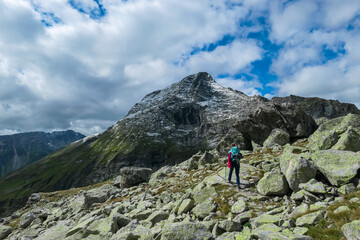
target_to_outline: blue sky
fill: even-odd
[[[0,0],[0,134],[39,130],[49,131],[72,128],[88,135],[102,131],[123,117],[133,105],[149,92],[166,87],[188,75],[202,71],[209,72],[219,84],[237,89],[249,95],[261,95],[269,98],[276,96],[298,95],[307,97],[314,96],[354,103],[360,108],[360,0],[191,0],[52,0],[48,1],[32,0]]]

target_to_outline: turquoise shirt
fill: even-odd
[[[239,148],[235,146],[234,148],[233,146],[229,152],[230,153],[231,151],[232,155],[236,155],[240,153],[239,149],[237,149]]]

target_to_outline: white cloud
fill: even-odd
[[[248,71],[251,61],[261,58],[261,51],[254,41],[236,41],[229,46],[219,47],[213,52],[190,55],[191,50],[221,40],[225,34],[236,35],[239,30],[239,19],[244,19],[254,7],[250,4],[229,6],[226,0],[173,1],[157,0],[152,1],[144,0],[123,1],[107,0],[101,1],[107,15],[99,19],[91,19],[90,12],[98,7],[94,1],[78,0],[74,2],[86,12],[80,12],[72,7],[68,1],[58,0],[49,1],[31,0],[22,0],[16,1],[2,0],[0,6],[0,103],[10,105],[0,116],[0,129],[19,129],[23,131],[72,128],[79,129],[86,134],[91,134],[100,129],[105,129],[125,115],[131,106],[149,92],[162,88],[188,75],[200,71],[208,71],[214,74],[226,71],[233,73],[241,70]],[[42,19],[53,26],[47,27],[41,21]],[[232,58],[225,61],[225,53]],[[202,58],[209,59],[208,64]]]
[[[262,84],[257,80],[250,81],[246,81],[245,79],[223,78],[221,78],[216,80],[220,85],[241,91],[246,94],[250,96],[258,95],[262,95],[261,94],[257,89],[258,88],[262,88]]]

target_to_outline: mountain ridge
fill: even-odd
[[[128,166],[149,167],[157,169],[165,165],[172,165],[188,159],[197,152],[217,147],[222,144],[228,145],[226,138],[231,141],[233,133],[242,134],[233,126],[239,122],[244,121],[257,129],[267,129],[263,133],[269,134],[272,128],[281,128],[292,133],[291,137],[307,137],[316,129],[316,125],[312,117],[296,107],[280,106],[260,96],[250,97],[239,91],[223,87],[215,82],[208,73],[200,73],[191,75],[172,85],[162,90],[155,91],[145,96],[142,101],[134,105],[125,117],[102,133],[78,141],[46,157],[40,161],[7,176],[0,181],[0,212],[4,213],[7,209],[16,208],[23,205],[29,195],[34,192],[45,191],[52,191],[84,186],[102,181],[116,176],[121,168]],[[251,139],[260,144],[264,141],[264,137],[260,139],[253,139],[245,130],[241,137],[244,144],[244,149],[252,150]],[[277,119],[269,125],[265,119],[270,118]],[[301,119],[297,125],[287,123],[297,122],[295,118]],[[251,116],[256,116],[257,122],[254,122]]]

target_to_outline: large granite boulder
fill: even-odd
[[[347,240],[356,240],[360,239],[360,220],[355,220],[350,223],[344,224],[341,228],[342,231]]]
[[[284,176],[281,174],[269,172],[265,173],[264,177],[258,182],[257,187],[258,192],[263,195],[279,195],[279,196],[287,194],[287,193],[289,189],[288,184]]]
[[[309,139],[308,147],[313,150],[324,150],[332,148],[339,150],[360,151],[360,115],[354,114],[349,114],[346,116],[333,119],[321,125],[320,126]]]
[[[279,158],[280,158],[280,165],[281,171],[284,175],[291,189],[295,191],[299,191],[299,184],[307,182],[316,176],[317,170],[315,166],[303,156],[308,154],[299,154],[303,149],[287,145],[284,150],[282,154]]]
[[[311,156],[312,160],[320,172],[322,172],[332,185],[339,186],[348,183],[356,176],[358,171],[360,167],[360,153],[356,153],[349,151],[330,150],[323,150],[314,152]]]
[[[6,238],[12,231],[12,228],[9,226],[7,226],[0,224],[0,240],[2,240]]]
[[[269,136],[268,137],[263,144],[264,147],[271,147],[275,145],[281,145],[281,146],[285,145],[290,142],[290,136],[287,132],[282,129],[280,129],[276,128],[278,129],[273,129]]]
[[[187,223],[181,222],[179,223],[174,223],[166,224],[163,228],[161,236],[161,240],[172,240],[176,239],[189,240],[193,240],[196,235],[196,239],[201,240],[205,240],[212,239],[212,234],[203,224],[199,223]]]
[[[325,217],[326,213],[326,211],[325,210],[321,210],[319,211],[307,214],[298,218],[296,221],[296,226],[300,227],[308,225],[314,225],[319,222],[319,221]]]
[[[260,105],[244,120],[239,121],[235,126],[238,131],[248,137],[253,141],[258,144],[262,145],[267,138],[271,134],[272,130],[277,128],[286,131],[293,138],[309,137],[316,129],[317,125],[312,117],[308,115],[303,111],[296,107],[292,105],[286,105],[268,104],[266,105]]]
[[[148,168],[130,167],[125,167],[120,170],[120,175],[115,179],[114,184],[119,186],[123,188],[128,187],[135,186],[141,183],[149,181],[152,173],[152,169]]]

